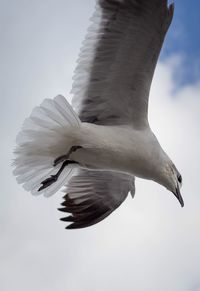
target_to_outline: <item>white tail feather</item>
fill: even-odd
[[[34,108],[29,118],[25,120],[21,130],[16,139],[17,146],[14,152],[15,156],[14,164],[15,168],[13,172],[17,179],[18,183],[22,183],[24,188],[29,191],[34,195],[44,194],[44,196],[50,196],[57,192],[67,181],[71,177],[73,170],[73,165],[64,169],[57,181],[48,187],[38,192],[42,181],[54,174],[56,174],[61,165],[53,166],[53,161],[59,156],[67,153],[67,152],[73,144],[72,135],[68,134],[71,129],[71,132],[75,130],[79,127],[81,122],[76,114],[63,96],[59,95],[53,99],[45,99],[39,107]]]

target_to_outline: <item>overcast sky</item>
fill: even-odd
[[[151,92],[149,114],[150,123],[164,148],[176,164],[183,177],[182,195],[186,206],[182,209],[172,194],[156,183],[139,179],[136,180],[136,195],[133,201],[130,196],[122,206],[103,222],[88,229],[72,231],[65,230],[65,223],[58,221],[62,215],[56,210],[61,201],[62,192],[48,199],[41,197],[36,198],[25,192],[12,175],[11,161],[13,157],[12,152],[15,145],[15,137],[23,121],[30,113],[33,107],[41,103],[44,98],[53,97],[60,93],[70,99],[71,80],[77,56],[95,4],[95,0],[0,0],[0,84],[1,164],[0,172],[1,182],[0,209],[0,290],[5,291],[108,291],[112,290],[121,291],[200,291],[200,197],[199,184],[200,162],[200,57],[199,32],[200,4],[199,0],[175,0],[176,10],[173,24],[168,34],[156,72]]]

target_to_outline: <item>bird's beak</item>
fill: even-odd
[[[180,192],[179,186],[177,186],[176,190],[177,191],[172,193],[176,196],[176,197],[180,203],[183,208],[184,206],[184,202]]]

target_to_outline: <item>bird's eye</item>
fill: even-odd
[[[179,174],[178,179],[179,183],[182,184],[182,176],[180,175]]]

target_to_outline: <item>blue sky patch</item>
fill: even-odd
[[[181,55],[183,59],[183,70],[178,72],[177,73],[177,77],[180,84],[184,84],[193,82],[197,81],[200,77],[200,0],[194,0],[190,1],[186,0],[175,0],[175,12],[173,21],[167,36],[161,56],[161,59],[164,59],[175,53]]]

